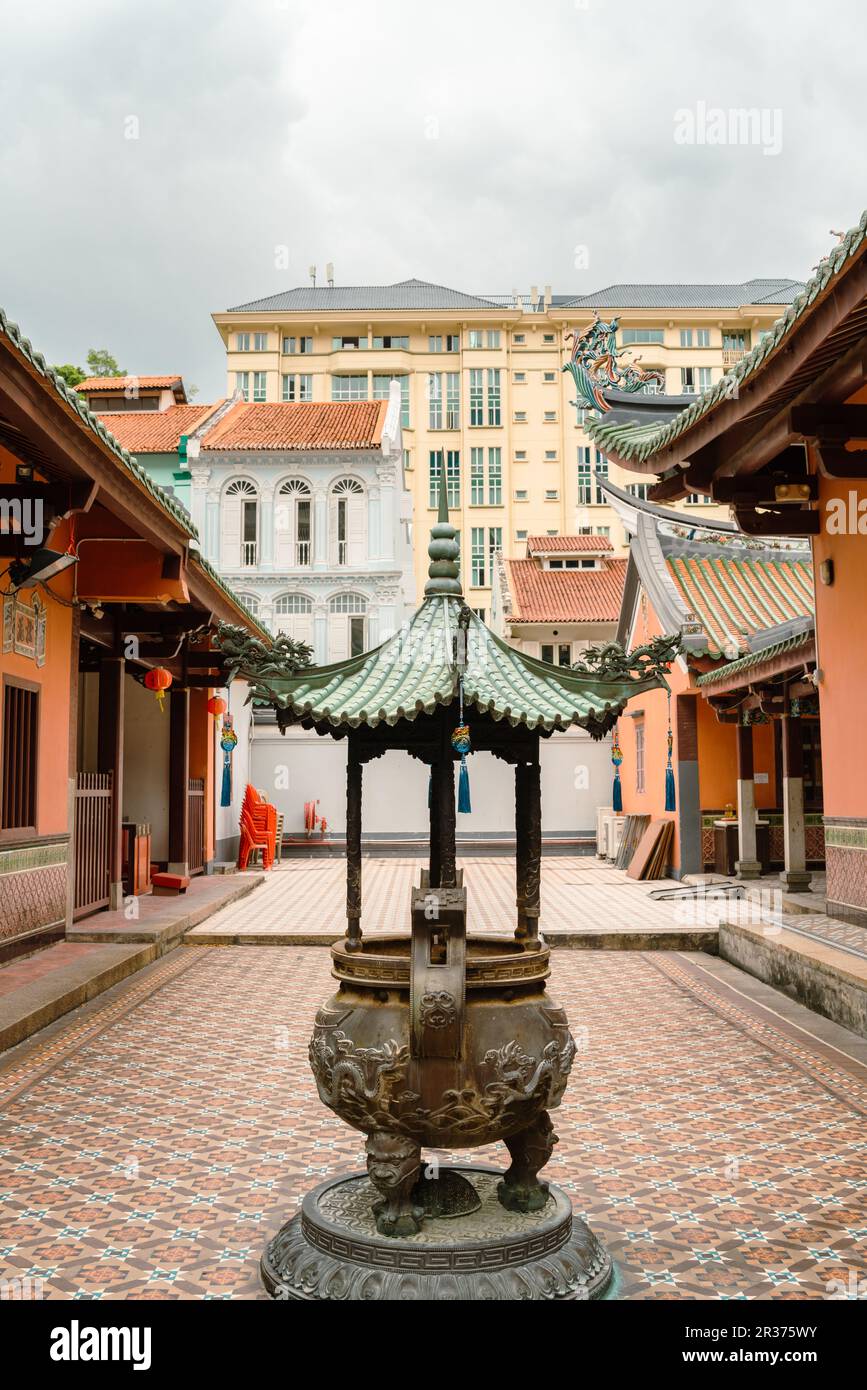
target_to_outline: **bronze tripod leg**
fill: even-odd
[[[538,1181],[538,1174],[550,1158],[557,1140],[549,1114],[543,1110],[530,1126],[505,1140],[512,1162],[498,1186],[497,1195],[501,1204],[508,1210],[526,1213],[541,1210],[548,1200],[549,1190],[548,1183]]]
[[[423,1209],[412,1201],[412,1191],[419,1178],[421,1162],[421,1150],[419,1145],[399,1135],[375,1129],[369,1136],[366,1143],[368,1176],[381,1197],[373,1205],[377,1229],[382,1236],[399,1237],[415,1234],[421,1229]]]

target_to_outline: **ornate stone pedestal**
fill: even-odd
[[[611,1258],[584,1222],[574,1217],[569,1199],[562,1190],[551,1184],[544,1209],[526,1214],[509,1211],[498,1200],[497,1189],[504,1176],[493,1168],[462,1166],[455,1169],[477,1189],[479,1208],[466,1215],[425,1219],[423,1230],[409,1237],[391,1238],[378,1235],[371,1206],[377,1194],[366,1174],[346,1174],[330,1179],[305,1196],[301,1211],[269,1242],[260,1267],[264,1284],[272,1298],[299,1301],[340,1300],[431,1301],[589,1300],[603,1296],[612,1276]]]

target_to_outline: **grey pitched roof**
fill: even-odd
[[[735,308],[749,304],[789,305],[802,291],[805,285],[792,279],[766,279],[760,278],[741,283],[727,284],[616,284],[584,296],[577,296],[567,302],[568,307],[643,308]]]
[[[502,307],[489,300],[417,279],[411,279],[384,286],[318,286],[300,287],[233,307],[228,312],[255,312],[261,310],[331,311],[368,309],[373,310],[384,310],[456,308],[495,308]]]
[[[477,296],[413,278],[386,286],[310,286],[300,287],[231,307],[228,312],[392,310],[415,309],[494,309],[515,308],[516,293]],[[739,284],[689,285],[653,284],[617,284],[584,296],[552,294],[554,308],[736,308],[746,304],[790,304],[804,288],[802,282],[784,279],[755,279]],[[524,312],[543,312],[543,296],[532,300],[529,292],[521,295]]]

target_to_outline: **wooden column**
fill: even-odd
[[[752,724],[745,725],[739,721],[736,729],[737,745],[737,759],[738,859],[735,865],[736,876],[745,879],[753,879],[760,876],[761,868],[757,855],[754,767],[753,730]]]
[[[441,868],[439,809],[441,779],[439,762],[433,762],[430,768],[430,800],[429,813],[430,835],[429,874],[429,886],[432,888],[440,886]]]
[[[97,751],[98,767],[99,772],[111,773],[112,779],[109,844],[109,908],[113,910],[123,906],[122,857],[122,830],[124,735],[124,695],[125,661],[123,657],[102,658],[99,674],[99,721]]]
[[[786,713],[782,720],[781,742],[782,746],[784,841],[784,871],[779,875],[784,888],[791,892],[802,892],[809,890],[811,875],[806,868],[806,849],[803,783],[803,752],[801,719],[790,713],[791,707],[787,698]]]
[[[189,871],[189,762],[190,749],[189,728],[189,690],[171,688],[169,695],[170,730],[168,871],[172,873],[187,875]]]
[[[347,923],[346,950],[359,950],[361,946],[362,879],[362,855],[361,842],[362,820],[362,779],[363,765],[359,757],[355,739],[351,734],[348,740],[347,776],[346,843],[347,865],[347,890],[346,907]]]

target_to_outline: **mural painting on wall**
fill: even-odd
[[[3,623],[2,650],[4,655],[11,652],[32,659],[38,668],[45,665],[46,632],[47,616],[38,596],[34,594],[30,605],[18,592],[3,596]]]

